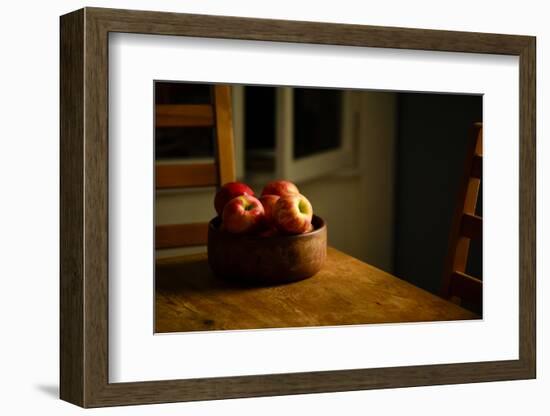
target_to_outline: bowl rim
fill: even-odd
[[[288,240],[304,238],[311,238],[316,235],[323,233],[327,228],[325,220],[321,217],[313,214],[312,219],[312,223],[315,221],[321,225],[312,231],[311,232],[299,234],[279,235],[267,237],[254,234],[236,234],[221,230],[213,223],[221,221],[219,215],[211,219],[208,224],[208,229],[220,235],[225,235],[236,239],[257,240],[261,241],[270,240]]]

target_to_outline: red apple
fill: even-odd
[[[300,194],[282,196],[275,205],[273,215],[277,228],[281,231],[288,234],[300,234],[308,231],[310,228],[313,212],[312,206],[306,197]]]
[[[277,180],[269,183],[265,186],[262,192],[262,195],[276,195],[280,196],[295,195],[300,193],[296,185],[289,181],[283,180]]]
[[[245,194],[249,195],[254,196],[253,190],[247,185],[243,183],[239,182],[231,182],[223,185],[216,194],[214,202],[215,209],[218,215],[222,215],[225,205],[234,198]]]
[[[224,207],[222,215],[223,229],[232,233],[244,233],[253,231],[260,227],[264,220],[264,209],[260,201],[256,198],[250,195],[244,194],[229,201]]]
[[[266,227],[270,227],[274,226],[273,211],[274,207],[276,203],[280,197],[277,195],[272,195],[266,194],[268,195],[262,195],[259,199],[262,204],[264,208],[265,214],[264,218]]]

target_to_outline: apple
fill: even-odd
[[[300,194],[300,192],[295,184],[289,181],[283,180],[277,180],[268,183],[263,189],[262,195],[274,195],[283,196]]]
[[[273,215],[277,228],[282,232],[289,234],[299,234],[304,233],[310,230],[311,223],[313,212],[312,206],[306,197],[300,194],[292,194],[294,195],[283,196],[279,198],[274,208]]]
[[[240,234],[254,231],[261,226],[264,220],[264,209],[260,201],[252,195],[244,194],[231,199],[224,207],[222,215],[223,229],[229,232]]]
[[[223,212],[225,205],[234,198],[245,194],[249,195],[254,196],[253,190],[247,185],[243,183],[239,182],[230,182],[223,185],[217,192],[214,200],[214,204],[217,214],[221,216]]]
[[[275,223],[273,217],[273,210],[276,203],[280,198],[278,195],[274,195],[266,194],[267,195],[262,195],[259,199],[262,204],[264,208],[265,214],[264,218],[266,227],[273,227]]]

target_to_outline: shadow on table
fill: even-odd
[[[176,292],[181,293],[198,292],[206,294],[210,294],[235,291],[252,291],[264,288],[279,286],[287,286],[290,284],[280,285],[252,283],[236,279],[224,278],[220,278],[214,275],[209,266],[206,257],[199,255],[193,255],[186,258],[181,258],[176,261],[162,262],[157,263],[155,269],[155,274],[156,290],[162,292]]]

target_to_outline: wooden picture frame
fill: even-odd
[[[62,399],[83,407],[91,407],[328,392],[536,378],[535,275],[535,159],[535,44],[535,37],[523,36],[321,23],[92,8],[85,8],[60,17],[61,62],[61,165],[60,370],[60,395]],[[109,383],[108,372],[108,107],[108,32],[115,32],[355,46],[511,55],[519,57],[520,182],[519,233],[519,359],[515,360],[348,370],[126,383]]]

